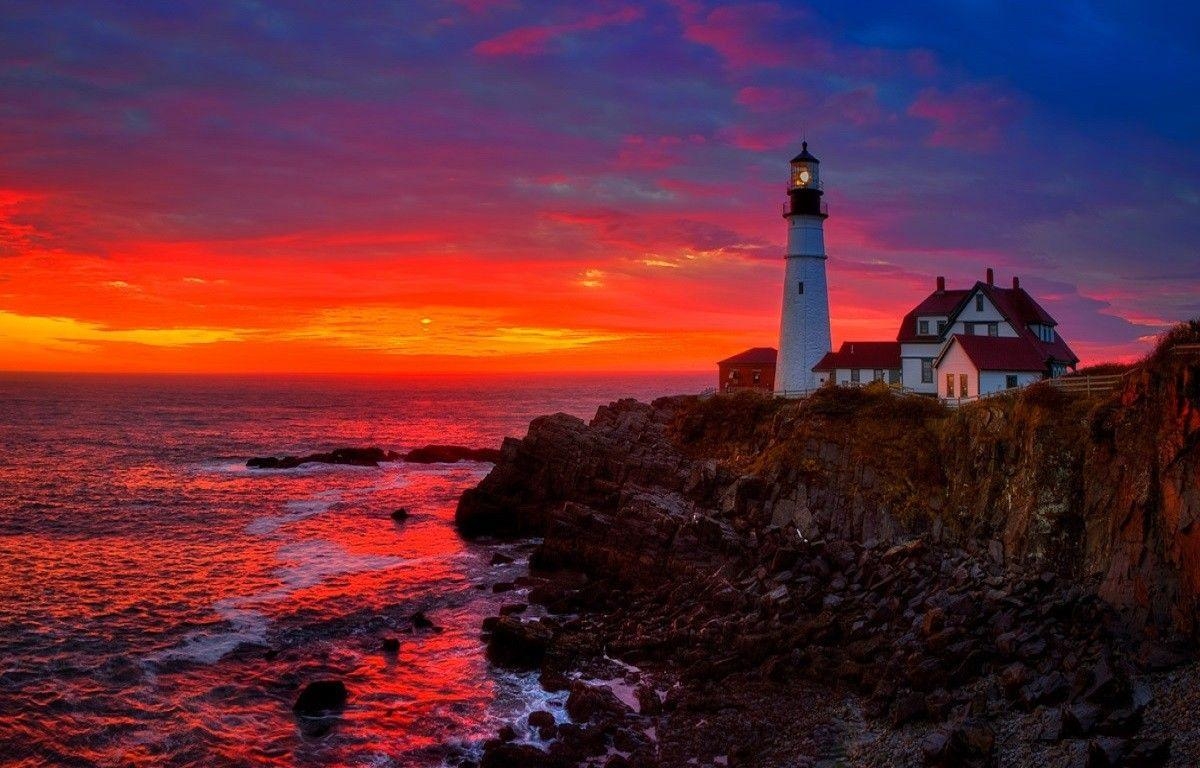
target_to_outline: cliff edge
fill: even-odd
[[[609,748],[628,755],[615,765],[682,766],[703,763],[754,766],[829,764],[963,766],[967,765],[1182,766],[1200,762],[1200,733],[1194,725],[1196,612],[1200,580],[1195,520],[1200,507],[1200,383],[1200,322],[1179,327],[1111,393],[1082,397],[1046,383],[951,410],[925,397],[897,395],[885,387],[829,388],[797,401],[754,395],[623,400],[600,408],[590,423],[561,413],[536,419],[525,438],[506,440],[494,470],[460,499],[455,522],[467,537],[540,537],[519,586],[536,611],[496,618],[484,627],[491,659],[538,670],[546,690],[569,689],[569,723],[544,727],[545,749],[500,739],[487,744],[482,765],[582,766]],[[614,702],[608,687],[621,678],[639,691],[636,711]]]

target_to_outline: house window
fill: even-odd
[[[982,312],[984,308],[984,299],[981,293],[975,296],[975,310],[978,312]]]
[[[888,372],[888,383],[892,385],[900,385],[902,380],[901,375],[901,369],[890,369]]]
[[[883,369],[874,369],[873,376],[873,381],[883,381],[885,373]]]
[[[754,370],[752,373],[752,380],[754,384],[759,384],[761,379],[761,370]]]
[[[929,320],[919,320],[919,335],[929,335]]]
[[[921,383],[933,383],[933,359],[927,358],[923,358],[921,361]]]
[[[740,371],[739,369],[732,369],[729,374],[729,380],[735,381],[739,379]]]
[[[946,321],[938,321],[936,326],[937,328],[937,333],[940,337],[942,335],[946,327]]]
[[[968,397],[968,375],[964,373],[959,375],[960,397]]]
[[[999,335],[998,330],[998,322],[989,322],[987,325],[987,332],[989,336],[996,337]]]
[[[1010,375],[1006,375],[1006,389],[1012,389],[1018,387],[1018,379],[1017,375],[1008,374]]]
[[[955,381],[953,373],[946,373],[946,397],[954,397],[954,383]]]
[[[853,383],[860,383],[860,373],[859,369],[850,369],[850,381]]]
[[[964,331],[965,335],[974,335],[974,323],[964,323]]]
[[[804,292],[804,285],[803,281],[802,281],[798,283],[798,294],[803,296]]]

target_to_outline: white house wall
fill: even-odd
[[[936,393],[936,376],[934,383],[921,383],[921,359],[926,358],[932,360],[936,358],[942,346],[941,341],[933,343],[901,343],[902,371],[902,382],[903,386],[913,391],[921,393]]]
[[[951,333],[968,335],[965,328],[966,323],[990,323],[994,322],[998,324],[998,335],[1002,337],[1017,337],[1017,332],[992,303],[986,295],[976,292],[971,295],[962,309],[955,318]],[[983,310],[976,310],[976,296],[983,296]],[[986,335],[986,333],[977,333],[974,335]]]
[[[1011,375],[1017,375],[1017,387],[1025,387],[1042,379],[1041,374],[1032,372],[1009,372],[982,371],[980,375],[981,393],[986,395],[1006,389],[1006,376]]]
[[[947,374],[953,374],[955,378],[953,400],[963,396],[959,387],[960,375],[965,373],[968,377],[968,386],[967,397],[974,397],[979,395],[979,373],[960,345],[956,343],[951,343],[939,365],[935,369],[935,380],[938,396],[944,399],[947,397],[945,383]]]

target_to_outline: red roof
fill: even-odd
[[[1042,353],[1035,344],[1025,337],[1003,337],[955,334],[936,360],[935,365],[939,365],[954,343],[959,344],[976,369],[982,371],[1002,371],[1043,372],[1049,368],[1049,356]]]
[[[812,370],[817,371],[854,368],[859,369],[897,369],[901,367],[900,342],[878,341],[849,341],[843,343],[838,351],[827,353]]]
[[[932,327],[929,335],[918,335],[917,320],[918,316],[939,316],[954,317],[976,291],[982,292],[1012,326],[1021,337],[1029,341],[1047,359],[1052,358],[1057,361],[1072,366],[1078,364],[1078,358],[1056,332],[1054,342],[1044,342],[1027,327],[1032,324],[1053,326],[1057,324],[1052,316],[1022,288],[1002,288],[982,282],[978,282],[970,289],[935,291],[904,317],[896,339],[901,342],[933,342],[937,340],[936,327]]]
[[[916,342],[920,341],[933,342],[939,339],[935,326],[931,328],[931,333],[927,335],[918,335],[917,316],[939,316],[950,317],[972,291],[965,289],[955,289],[951,290],[935,291],[904,317],[901,327],[897,335],[897,342]]]
[[[1074,366],[1080,361],[1063,339],[1055,332],[1053,342],[1044,342],[1027,327],[1032,324],[1039,324],[1053,326],[1057,324],[1052,316],[1022,288],[1001,288],[983,283],[977,283],[975,287],[984,293],[1021,336],[1033,344],[1044,359],[1052,358],[1059,362]]]
[[[752,348],[726,359],[719,361],[718,365],[768,365],[775,366],[777,359],[777,350],[774,348]]]

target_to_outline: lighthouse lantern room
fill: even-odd
[[[808,144],[804,141],[801,153],[791,160],[787,203],[783,214],[788,223],[786,264],[775,389],[781,393],[800,393],[816,387],[813,369],[831,349],[830,323],[823,226],[828,214],[822,198],[819,160],[808,151]]]

